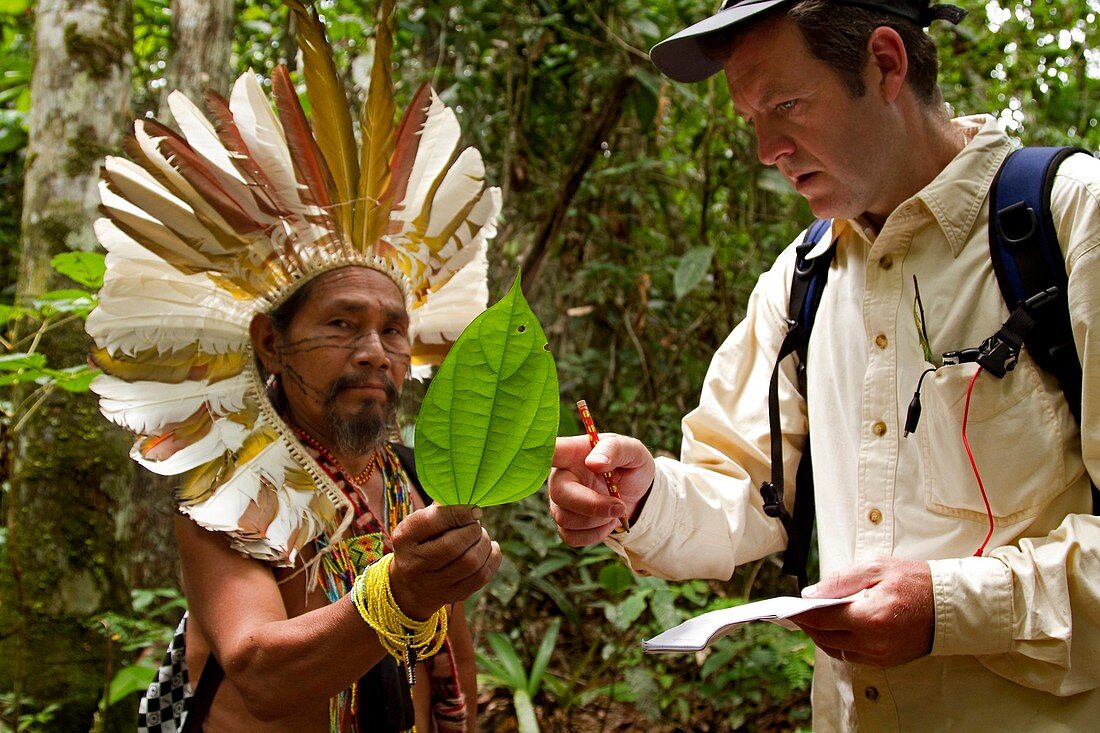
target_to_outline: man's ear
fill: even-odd
[[[276,347],[277,332],[271,319],[267,314],[259,313],[252,318],[249,327],[250,338],[256,355],[268,375],[281,374],[282,366]]]
[[[908,56],[904,42],[896,30],[887,26],[880,26],[873,31],[868,41],[868,59],[865,74],[869,90],[877,89],[884,101],[888,103],[894,102],[900,93],[907,78],[908,64]]]

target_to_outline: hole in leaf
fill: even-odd
[[[543,347],[545,351],[550,351],[550,348],[548,343],[545,343]]]
[[[517,332],[522,333],[526,331],[526,324],[522,324],[517,327]]]

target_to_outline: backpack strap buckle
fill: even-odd
[[[774,483],[768,481],[763,481],[759,489],[763,499],[763,508],[766,515],[773,518],[781,518],[786,512],[781,493]]]
[[[1057,300],[1061,292],[1059,288],[1053,286],[1043,290],[1019,304],[995,335],[985,340],[980,346],[977,361],[984,369],[999,379],[1015,368],[1018,363],[1021,348],[1038,321],[1036,312],[1045,306]]]

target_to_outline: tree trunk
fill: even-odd
[[[166,90],[178,89],[202,109],[203,91],[209,89],[225,96],[231,80],[230,60],[235,16],[234,0],[174,0],[172,7],[172,55],[169,61]],[[133,581],[135,587],[178,587],[179,561],[171,524],[177,507],[172,492],[179,482],[176,477],[161,477],[139,468],[134,473],[134,501],[132,545]],[[163,99],[157,119],[171,125],[171,114]]]
[[[3,588],[5,613],[15,612],[17,633],[0,643],[0,686],[34,698],[39,706],[54,701],[62,705],[50,725],[55,730],[87,730],[115,665],[105,633],[92,618],[106,611],[130,614],[127,542],[131,468],[127,455],[129,439],[101,418],[92,395],[58,392],[28,416],[23,428],[13,437],[14,457],[10,480],[7,548],[15,582]],[[94,249],[92,226],[98,203],[97,178],[103,155],[116,150],[130,117],[132,14],[128,0],[39,0],[37,13],[22,226],[22,245],[16,299],[24,305],[50,289],[71,286],[49,267],[51,257],[65,251]],[[40,346],[52,366],[62,367],[85,362],[89,343],[79,321],[49,333]]]
[[[203,91],[210,89],[224,96],[229,88],[232,70],[230,65],[235,17],[235,0],[173,0],[171,36],[172,50],[168,66],[166,90],[180,90],[202,109]],[[162,103],[158,119],[165,123],[170,119],[166,105]]]

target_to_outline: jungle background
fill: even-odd
[[[265,76],[277,62],[295,67],[295,27],[279,3],[204,0],[0,0],[0,502],[0,731],[132,731],[137,701],[185,605],[178,588],[169,484],[137,471],[126,456],[130,440],[102,420],[90,395],[83,318],[92,306],[103,268],[91,233],[99,165],[104,154],[117,153],[135,115],[165,116],[164,99],[169,89],[226,91],[232,78],[249,68]],[[668,84],[650,66],[646,51],[656,40],[715,9],[717,0],[470,0],[451,4],[418,0],[398,3],[397,100],[403,105],[420,82],[428,79],[459,114],[465,141],[483,151],[490,180],[505,191],[500,231],[491,249],[491,292],[498,298],[522,264],[525,289],[549,336],[560,374],[564,433],[578,432],[572,402],[585,397],[603,429],[637,435],[659,454],[678,451],[680,417],[694,405],[710,355],[737,322],[756,276],[812,217],[781,178],[757,163],[751,130],[733,116],[721,76],[696,85]],[[645,657],[639,640],[702,611],[792,591],[773,557],[742,568],[730,580],[677,583],[632,576],[605,547],[574,550],[560,543],[547,516],[545,494],[486,512],[486,523],[507,557],[493,584],[468,602],[482,673],[479,720],[488,731],[748,731],[808,729],[813,650],[806,637],[766,624],[749,625],[697,655]],[[993,112],[1021,143],[1100,147],[1100,0],[956,1],[972,14],[959,28],[936,23],[945,96],[957,113]],[[358,95],[369,68],[374,6],[361,0],[325,0],[320,4],[351,95]]]

